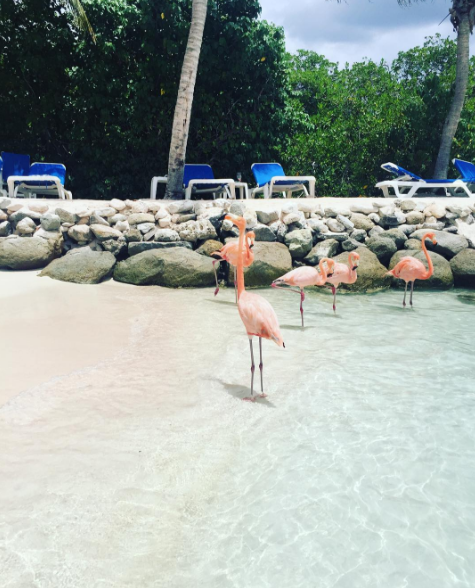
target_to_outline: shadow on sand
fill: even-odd
[[[224,388],[229,395],[240,400],[250,396],[250,388],[241,385],[231,384],[220,379],[216,379]],[[268,408],[276,408],[276,405],[274,404],[266,398],[261,398],[258,396],[258,392],[256,392],[256,399],[255,404],[259,404],[267,407]],[[258,376],[257,378],[257,383],[259,386]],[[256,383],[256,376],[255,381]]]

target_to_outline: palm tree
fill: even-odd
[[[61,4],[65,7],[66,10],[72,14],[74,21],[75,25],[82,31],[87,31],[90,35],[94,43],[96,43],[96,38],[92,27],[89,21],[83,6],[80,0],[60,0]]]
[[[164,198],[171,199],[183,199],[183,182],[185,159],[195,84],[207,11],[207,0],[193,0],[190,30],[182,68],[174,116],[169,156],[167,190]]]
[[[475,0],[452,0],[452,6],[449,10],[450,19],[457,34],[457,55],[455,89],[451,105],[445,120],[437,158],[434,171],[434,178],[447,179],[447,172],[450,160],[450,154],[453,141],[459,123],[467,89],[469,73],[469,43],[470,35],[473,31],[475,16]],[[419,0],[398,0],[398,4],[407,6]]]

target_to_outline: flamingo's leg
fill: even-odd
[[[263,388],[263,369],[262,348],[262,337],[259,337],[259,341],[260,359],[259,370],[260,368],[261,388],[261,392],[260,397],[264,399],[267,395],[264,393]]]
[[[236,305],[238,301],[237,288],[237,269],[235,265],[234,267],[234,279],[235,295],[235,299]]]
[[[413,306],[413,302],[412,301],[414,285],[414,279],[411,284],[410,299],[410,303],[411,307]]]
[[[303,304],[304,299],[305,301],[305,296],[304,291],[305,290],[301,289],[301,299],[300,308],[302,323],[302,328],[304,328],[304,317]]]
[[[405,284],[405,288],[403,302],[403,307],[406,307],[406,296],[408,283],[406,280]]]
[[[254,402],[255,400],[253,389],[254,376],[255,366],[254,360],[253,349],[252,337],[249,337],[250,348],[251,358],[251,396],[249,397],[244,398],[244,400]]]
[[[303,309],[302,305],[303,301],[305,298],[303,291],[301,288],[293,288],[289,286],[285,285],[284,286],[276,284],[274,281],[271,285],[273,288],[286,290],[300,294],[301,298],[300,313],[301,311],[302,321],[302,327],[304,326],[303,321]]]
[[[333,309],[336,313],[336,290],[337,290],[335,286],[332,286],[331,288],[333,295]]]
[[[219,263],[224,260],[220,259],[218,260],[213,260],[212,265],[213,265],[214,275],[215,273],[216,288],[214,293],[215,297],[217,295],[219,291],[219,287],[218,282],[217,273],[216,269],[215,264]]]

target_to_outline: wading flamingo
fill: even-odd
[[[243,400],[255,401],[254,391],[253,387],[255,367],[253,349],[253,336],[259,337],[260,362],[259,367],[260,371],[261,391],[260,397],[265,397],[263,390],[263,371],[262,348],[262,338],[273,340],[279,347],[285,347],[276,314],[270,303],[262,297],[256,294],[245,291],[243,265],[243,254],[237,256],[237,275],[238,309],[241,318],[249,338],[251,358],[251,396]],[[244,249],[245,228],[246,222],[244,218],[231,215],[226,215],[226,220],[231,220],[239,229],[239,249],[242,253]]]
[[[337,289],[341,283],[350,284],[356,283],[357,275],[356,271],[359,264],[359,254],[355,252],[350,252],[348,258],[348,266],[342,263],[336,262],[334,267],[332,276],[327,278],[327,282],[331,284],[331,288],[333,295],[333,310],[336,311],[336,295]]]
[[[219,291],[218,279],[215,264],[220,263],[223,261],[227,261],[234,269],[234,281],[236,296],[236,301],[237,303],[236,280],[236,270],[239,247],[239,243],[237,242],[231,242],[222,247],[219,251],[212,253],[212,256],[220,256],[220,259],[217,259],[212,262],[215,275],[216,287],[214,294],[216,296]],[[255,234],[252,230],[245,235],[245,248],[243,262],[243,267],[248,267],[254,262],[254,255],[251,248],[254,246]]]
[[[434,245],[437,243],[434,232],[427,232],[422,238],[422,249],[426,257],[428,265],[428,270],[421,261],[411,256],[403,257],[388,274],[394,277],[405,281],[405,289],[403,301],[403,307],[406,307],[406,296],[408,283],[411,282],[410,301],[410,305],[413,306],[412,299],[414,286],[414,282],[416,279],[423,280],[429,279],[433,273],[433,264],[425,244],[425,239],[430,239]]]
[[[323,286],[327,280],[327,278],[332,276],[335,264],[334,260],[327,258],[323,258],[319,263],[318,268],[307,266],[297,268],[287,273],[273,282],[272,287],[291,291],[300,294],[301,299],[300,306],[302,329],[304,326],[304,319],[303,302],[305,299],[304,288],[308,286]],[[289,286],[297,286],[294,288]]]

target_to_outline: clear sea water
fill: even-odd
[[[224,290],[214,299],[213,290],[173,291],[151,287],[124,294],[124,318],[127,313],[127,296],[141,296],[143,310],[118,354],[109,360],[75,373],[67,373],[21,394],[0,408],[0,584],[6,588],[149,588],[306,588],[310,587],[467,588],[475,587],[475,294],[465,291],[433,293],[414,291],[415,310],[401,308],[402,291],[365,296],[339,295],[336,316],[331,309],[331,295],[309,291],[305,305],[306,329],[300,329],[299,296],[281,291],[263,290],[279,316],[287,349],[283,350],[267,340],[263,345],[267,399],[251,404],[240,399],[249,393],[249,344],[233,301],[233,290]]]

